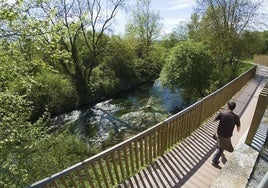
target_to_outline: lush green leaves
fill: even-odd
[[[111,23],[119,7],[124,6],[124,0],[118,0],[110,9],[105,6],[113,1],[88,1],[87,5],[80,1],[76,1],[72,4],[67,1],[44,0],[36,1],[30,0],[24,1],[18,0],[13,3],[1,2],[0,7],[0,119],[0,187],[24,187],[34,182],[66,168],[84,159],[93,154],[84,141],[79,138],[65,124],[64,129],[56,128],[52,130],[49,115],[72,109],[88,101],[89,96],[91,102],[114,95],[120,91],[129,88],[146,81],[156,78],[164,65],[161,75],[163,84],[173,89],[181,89],[187,101],[205,96],[210,88],[216,88],[235,75],[230,73],[238,73],[235,69],[239,67],[239,62],[232,67],[226,66],[222,69],[224,73],[214,70],[210,52],[204,44],[198,42],[184,41],[189,37],[196,41],[203,41],[219,54],[229,57],[230,53],[228,49],[235,33],[230,38],[228,34],[224,44],[214,29],[212,19],[208,10],[206,17],[199,18],[195,13],[192,18],[192,22],[186,26],[178,27],[163,46],[162,41],[155,41],[159,37],[160,25],[159,13],[150,9],[150,0],[139,0],[138,8],[133,13],[133,19],[129,24],[127,38],[121,38],[110,35]],[[254,49],[261,45],[259,50],[267,53],[267,34],[243,33],[242,41],[236,40],[236,44],[243,45],[247,54],[253,54]],[[241,53],[237,48],[232,52]],[[248,44],[257,41],[252,47]],[[164,61],[167,53],[169,58]],[[211,75],[214,79],[211,85]]]
[[[153,41],[159,37],[160,29],[161,25],[160,24],[160,17],[159,12],[155,11],[151,9],[151,0],[137,0],[136,4],[136,8],[132,11],[131,18],[130,22],[127,25],[127,35],[135,40],[136,40],[136,46],[138,57],[144,59],[144,60],[148,59],[151,48]]]
[[[196,99],[200,97],[204,97],[206,95],[206,91],[210,85],[210,80],[211,74],[213,67],[211,56],[211,54],[207,47],[201,43],[195,42],[188,41],[177,44],[177,46],[172,49],[160,75],[160,79],[163,84],[174,90],[177,89],[182,89],[182,91],[186,100],[191,100]]]
[[[7,94],[1,92],[0,95],[0,130],[1,134],[0,139],[0,173],[0,187],[12,187],[25,186],[25,182],[29,181],[30,175],[27,170],[28,155],[30,155],[37,147],[39,142],[46,138],[46,133],[45,129],[40,121],[32,125],[29,121],[31,110],[29,102],[28,102],[19,96]]]
[[[42,115],[46,110],[53,114],[57,113],[61,113],[68,110],[77,108],[78,97],[74,86],[70,80],[64,76],[59,74],[53,73],[42,73],[34,76],[34,82],[35,82],[32,86],[31,90],[27,96],[28,100],[32,101],[34,106],[32,117],[40,116],[41,113]]]
[[[6,188],[15,187],[24,187],[39,180],[59,171],[87,158],[90,154],[90,150],[86,146],[85,142],[67,132],[59,132],[49,133],[48,121],[44,121],[48,118],[44,116],[34,123],[30,123],[29,119],[31,112],[31,104],[21,97],[20,96],[7,94],[1,92],[0,95],[0,152],[0,187]]]
[[[196,40],[200,41],[201,40],[207,43],[211,46],[211,51],[216,59],[220,64],[220,69],[227,62],[233,62],[237,58],[241,58],[241,51],[240,49],[244,46],[239,45],[241,36],[244,30],[253,26],[253,23],[257,23],[261,21],[258,18],[258,10],[261,6],[261,1],[258,0],[254,1],[243,0],[239,1],[217,1],[213,0],[209,1],[197,0],[197,2],[200,18],[200,22],[198,16],[192,17],[192,23],[190,24],[191,28],[197,28],[197,32],[191,32],[190,36]],[[194,29],[190,30],[194,31]]]

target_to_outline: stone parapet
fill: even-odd
[[[246,187],[246,185],[251,174],[258,157],[259,153],[258,151],[257,151],[245,144],[240,144],[240,145],[234,152],[231,157],[224,166],[221,170],[219,174],[216,179],[211,186],[211,188],[241,188]]]

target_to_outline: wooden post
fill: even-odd
[[[251,124],[247,137],[245,143],[250,146],[253,139],[261,121],[265,111],[267,107],[268,92],[267,85],[267,83],[265,87],[262,91],[259,96],[255,111]]]

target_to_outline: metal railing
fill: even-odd
[[[208,118],[212,115],[219,109],[243,87],[255,74],[256,70],[256,65],[254,67],[218,90],[175,115],[137,135],[98,154],[92,157],[74,165],[60,172],[31,185],[32,188],[41,187],[111,187],[117,185],[154,161],[158,157],[165,153],[169,149],[188,136],[201,125]]]

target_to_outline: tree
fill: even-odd
[[[16,95],[7,94],[7,93],[0,92],[0,101],[1,105],[0,110],[0,150],[0,187],[24,187],[26,186],[25,182],[28,182],[31,177],[29,172],[27,171],[30,160],[29,157],[34,151],[38,145],[40,143],[47,140],[46,129],[42,126],[43,124],[40,120],[34,124],[32,124],[28,121],[31,111],[30,103],[21,97]]]
[[[211,47],[214,54],[218,59],[222,68],[227,58],[231,64],[235,63],[234,59],[239,58],[240,54],[235,52],[238,52],[237,48],[242,47],[238,45],[241,34],[245,29],[252,27],[254,22],[257,22],[258,14],[258,10],[262,4],[260,0],[255,1],[245,0],[197,0],[198,8],[196,9],[202,18],[201,24],[203,36],[205,37],[204,41],[207,40]]]
[[[268,31],[267,30],[262,32],[263,41],[264,45],[263,43],[263,48],[261,54],[266,54],[267,56],[268,52]]]
[[[102,60],[102,63],[93,70],[91,82],[92,87],[96,96],[101,96],[110,97],[116,95],[120,91],[130,88],[141,82],[141,81],[137,74],[136,75],[135,65],[133,61],[136,57],[134,52],[129,45],[131,45],[124,40],[117,36],[111,36],[107,44],[105,56]]]
[[[124,6],[125,0],[111,0],[107,1],[103,0],[65,0],[57,1],[53,0],[35,1],[27,0],[29,1],[18,1],[12,5],[5,4],[3,11],[5,14],[5,25],[1,29],[6,32],[1,36],[16,36],[15,39],[21,39],[26,38],[31,41],[31,45],[35,45],[35,49],[39,49],[39,52],[44,60],[61,72],[71,77],[76,87],[81,103],[88,102],[90,95],[90,80],[93,68],[100,63],[101,57],[105,55],[105,47],[107,43],[107,36],[111,28],[111,24],[120,8]],[[85,48],[87,48],[88,58],[81,58],[81,45]],[[23,32],[18,32],[16,28],[20,28]],[[28,19],[19,20],[24,17]],[[14,15],[12,18],[9,14]],[[25,25],[29,27],[24,28]]]
[[[265,40],[262,35],[262,33],[257,31],[253,32],[246,30],[241,34],[241,38],[239,46],[241,46],[242,47],[238,50],[242,51],[240,53],[242,58],[253,58],[254,55],[262,54],[265,44]]]
[[[147,60],[149,56],[153,42],[159,35],[160,31],[160,19],[161,19],[159,14],[160,13],[153,10],[151,10],[151,1],[149,0],[137,0],[135,8],[131,13],[131,19],[129,23],[128,22],[126,31],[128,36],[133,37],[133,39],[137,41],[137,47],[138,57],[143,58],[141,59]]]
[[[100,58],[104,53],[107,42],[105,35],[111,28],[111,24],[116,14],[118,9],[124,6],[124,0],[115,0],[105,1],[101,0],[67,1],[63,0],[58,3],[56,7],[54,4],[58,1],[52,1],[52,5],[44,2],[41,5],[44,11],[49,10],[49,13],[53,12],[54,8],[58,7],[55,17],[49,20],[54,27],[60,28],[59,37],[60,48],[65,50],[70,53],[71,63],[67,62],[63,59],[60,59],[61,66],[67,74],[71,76],[76,83],[77,89],[80,94],[80,99],[83,101],[87,101],[90,94],[90,80],[93,68],[100,63]],[[88,57],[85,61],[79,57],[81,48],[79,48],[78,39],[83,46],[88,49]],[[48,36],[46,42],[50,43]]]
[[[58,111],[55,108],[66,107],[71,102],[73,87],[69,88],[70,82],[61,75],[54,71],[42,61],[30,61],[26,60],[24,55],[18,50],[16,41],[8,44],[1,41],[0,50],[0,132],[0,187],[6,188],[25,187],[36,181],[44,178],[78,162],[83,160],[89,156],[89,153],[85,142],[81,141],[74,135],[66,134],[57,134],[55,130],[52,132],[48,113],[38,114],[38,118],[32,119],[33,114],[36,114],[39,103],[44,103],[43,108],[47,107],[51,111]],[[41,165],[39,161],[43,161]]]
[[[189,37],[189,31],[187,23],[181,22],[175,26],[171,33],[166,36],[162,42],[164,47],[168,50],[173,47],[177,45],[178,42],[187,40]]]
[[[198,41],[200,40],[200,28],[201,30],[200,18],[198,14],[197,13],[193,13],[191,16],[191,20],[190,21],[187,25],[189,38],[193,40]]]
[[[203,97],[207,94],[207,90],[210,85],[210,79],[213,66],[210,52],[206,46],[198,42],[186,41],[180,43],[170,51],[169,57],[168,57],[160,75],[160,80],[163,85],[173,90],[181,89],[183,95],[186,102],[190,102],[192,100],[198,99],[199,97]]]

